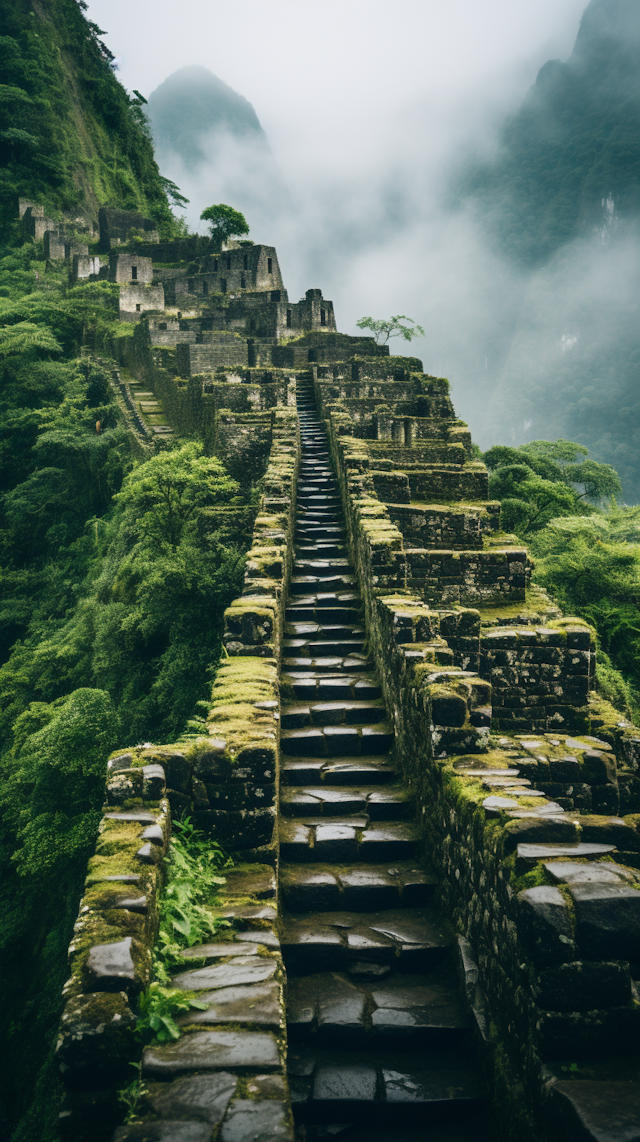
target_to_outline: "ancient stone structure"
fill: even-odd
[[[452,1133],[464,1122],[476,1137],[627,1142],[640,1136],[640,1009],[634,983],[640,971],[640,733],[596,695],[593,632],[530,583],[527,549],[500,528],[500,504],[488,499],[487,469],[472,456],[469,430],[455,415],[446,381],[423,373],[420,361],[382,352],[371,339],[341,336],[319,291],[309,291],[288,327],[286,293],[261,284],[269,247],[237,247],[231,253],[237,273],[256,273],[243,291],[180,290],[216,274],[205,249],[188,269],[168,258],[152,280],[191,299],[189,316],[173,307],[139,321],[114,347],[122,364],[160,399],[176,432],[199,436],[241,474],[252,458],[262,489],[241,597],[225,613],[225,649],[199,740],[122,748],[109,760],[103,821],[72,943],[58,1058],[66,1091],[61,1128],[65,1138],[292,1142],[295,1118],[310,1140],[351,1122],[374,1124],[391,1140],[404,1125]],[[136,996],[148,984],[170,820],[186,813],[236,861],[212,911],[229,923],[216,940],[186,950],[173,985],[197,992],[206,1008],[183,1016],[180,1040],[144,1047],[140,1068],[145,1087],[135,1121],[119,1126],[117,1092],[141,1054],[134,1033]]]

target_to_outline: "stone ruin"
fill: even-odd
[[[468,427],[455,414],[447,380],[425,374],[419,359],[391,355],[369,338],[338,334],[332,306],[317,289],[290,305],[273,247],[237,245],[217,256],[184,242],[170,244],[109,253],[108,276],[126,291],[163,289],[166,306],[142,315],[113,348],[123,368],[155,394],[176,433],[199,438],[238,476],[262,488],[241,596],[225,611],[225,650],[198,741],[125,746],[106,761],[104,815],[71,945],[57,1058],[66,1094],[59,1126],[63,1139],[289,1142],[338,1134],[352,1123],[393,1132],[413,1128],[458,1139],[462,1129],[484,1138],[630,1142],[640,1136],[640,822],[640,734],[595,691],[595,633],[531,583],[528,550],[501,528],[501,504],[488,498],[488,470],[473,455]],[[185,814],[234,858],[212,913],[226,924],[208,944],[184,949],[172,985],[197,992],[205,1007],[183,1017],[178,1041],[140,1047],[135,1032],[137,996],[149,983],[171,821]],[[139,1061],[143,1087],[133,1120],[124,1124],[117,1094]]]

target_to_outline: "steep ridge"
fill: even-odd
[[[468,1022],[458,995],[452,934],[443,915],[430,905],[435,879],[421,867],[413,800],[399,778],[394,761],[394,735],[367,650],[360,595],[346,544],[338,487],[330,468],[325,430],[317,414],[311,381],[299,380],[297,400],[301,426],[302,457],[297,501],[295,560],[286,617],[282,682],[280,886],[284,912],[282,950],[288,977],[289,1080],[297,1120],[305,1138],[323,1137],[328,1128],[355,1139],[360,1123],[383,1125],[383,1138],[398,1138],[397,1128],[457,1122],[480,1111],[483,1094]]]

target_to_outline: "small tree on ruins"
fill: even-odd
[[[414,337],[426,335],[424,329],[405,315],[395,315],[386,320],[369,317],[363,317],[356,322],[357,328],[370,330],[373,334],[377,345],[386,345],[390,338],[399,336],[410,342]]]
[[[219,253],[224,242],[231,237],[239,237],[249,233],[249,226],[243,214],[229,206],[224,204],[217,204],[207,208],[201,213],[200,218],[210,223],[210,235],[215,248]]]

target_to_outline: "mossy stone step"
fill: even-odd
[[[411,794],[402,786],[387,787],[382,790],[352,786],[341,786],[337,787],[308,785],[310,786],[284,788],[281,795],[281,814],[286,817],[304,817],[366,814],[370,821],[411,820],[415,817],[415,805]]]
[[[472,1138],[479,1142],[495,1137],[495,1130],[485,1131],[485,1124],[477,1121],[484,1094],[484,1088],[471,1045],[433,1051],[403,1051],[389,1046],[379,1052],[359,1050],[356,1057],[350,1051],[295,1044],[288,1053],[288,1076],[296,1120],[305,1123],[309,1141],[325,1136],[330,1126],[319,1126],[319,1133],[308,1134],[314,1123],[358,1123],[364,1131],[357,1133],[357,1142],[371,1138],[373,1142],[383,1142],[376,1128],[389,1129],[384,1142],[404,1142],[404,1135],[398,1135],[398,1129],[417,1127],[411,1142],[421,1142],[431,1136],[430,1126],[435,1123],[434,1138],[442,1139],[448,1124],[457,1123],[453,1137],[459,1142]],[[343,1137],[356,1142],[356,1136],[349,1130]]]
[[[320,727],[345,725],[354,726],[369,724],[380,724],[386,717],[386,708],[383,702],[364,700],[338,700],[318,702],[307,705],[299,704],[284,704],[281,713],[281,724],[283,729],[299,729],[309,726],[316,726]]]
[[[328,757],[346,755],[353,756],[375,754],[386,754],[394,743],[394,732],[388,723],[382,722],[377,724],[359,726],[331,725],[319,728],[283,730],[281,734],[281,749],[284,754],[313,757]]]
[[[332,674],[342,671],[346,674],[361,672],[371,672],[373,665],[371,659],[362,654],[350,654],[346,657],[334,656],[326,656],[314,658],[306,656],[287,657],[283,659],[282,666],[285,672],[300,670],[300,671]]]
[[[397,779],[397,773],[389,755],[378,757],[338,757],[330,759],[316,759],[292,756],[283,758],[281,766],[281,779],[284,786],[317,785],[326,783],[330,785],[349,785],[358,784],[385,785]]]
[[[291,689],[297,698],[303,698],[309,701],[317,700],[319,701],[339,698],[350,699],[378,699],[382,694],[374,675],[369,678],[359,678],[358,676],[324,675],[312,672],[283,673],[282,680],[286,687]]]
[[[387,861],[410,859],[415,855],[418,836],[417,827],[411,822],[371,822],[367,814],[350,818],[332,817],[281,818],[279,824],[280,852],[282,860],[300,862],[311,861],[316,862]]]
[[[290,1041],[311,1043],[315,1046],[351,1046],[364,1047],[392,1043],[400,1049],[415,1048],[451,1048],[468,1036],[469,1026],[456,986],[441,980],[438,973],[390,974],[386,977],[369,979],[342,973],[326,972],[291,978],[288,985],[287,1026]]]
[[[355,575],[336,575],[332,574],[327,576],[315,575],[299,575],[293,576],[290,582],[290,593],[295,594],[307,594],[315,588],[319,590],[330,586],[337,591],[358,585]]]
[[[313,913],[284,915],[281,948],[287,971],[292,975],[323,971],[346,971],[361,963],[386,965],[394,971],[429,971],[441,964],[452,944],[452,937],[440,914],[428,907],[391,909],[370,912],[348,911],[327,912],[317,916]]]
[[[288,911],[309,912],[346,910],[367,912],[402,907],[424,907],[432,897],[436,881],[436,877],[417,867],[411,861],[395,861],[393,865],[383,863],[314,865],[309,863],[292,863],[282,866],[280,886],[283,900]]]

